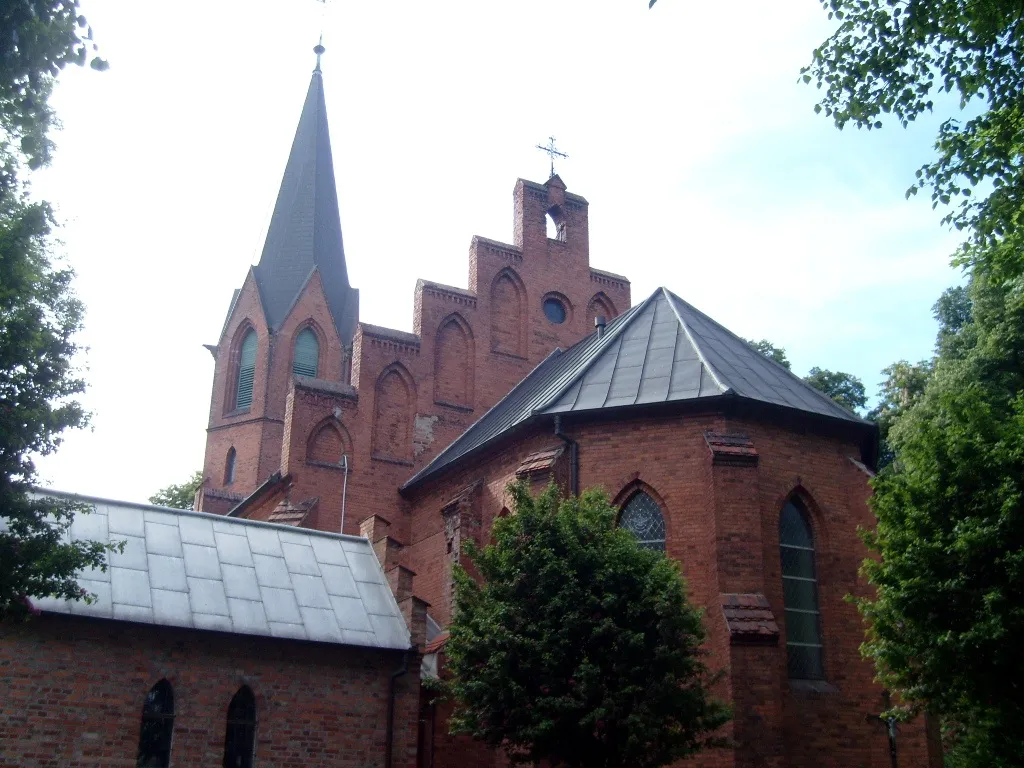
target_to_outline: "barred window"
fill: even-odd
[[[167,768],[169,763],[174,714],[173,692],[170,684],[166,679],[162,679],[153,686],[147,695],[144,703],[141,722],[139,745],[136,764],[140,768]]]
[[[294,374],[316,378],[318,374],[319,342],[314,331],[307,327],[300,332],[296,338],[294,348],[292,369]]]
[[[622,509],[618,525],[633,533],[641,547],[661,551],[665,551],[666,529],[663,513],[658,505],[652,497],[646,493],[641,491],[632,496]]]
[[[224,751],[223,768],[252,768],[253,758],[256,722],[256,704],[254,695],[248,686],[242,686],[231,700],[228,709]]]
[[[255,330],[249,330],[243,340],[240,351],[238,374],[236,389],[235,409],[245,409],[251,406],[253,396],[255,369],[257,349],[257,336]]]
[[[806,510],[798,499],[792,497],[783,507],[779,520],[779,534],[782,571],[789,678],[796,679],[823,679],[822,643],[817,588],[814,541]]]

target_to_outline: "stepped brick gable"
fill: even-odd
[[[96,530],[130,542],[107,578],[83,573],[83,584],[102,598],[95,608],[38,601],[43,615],[30,625],[1,628],[0,663],[13,683],[0,705],[0,763],[24,765],[134,765],[142,700],[166,683],[182,695],[171,746],[172,765],[221,764],[224,708],[242,685],[257,702],[256,765],[454,768],[505,766],[504,756],[448,732],[449,704],[436,704],[423,679],[445,674],[446,631],[455,611],[452,571],[468,541],[486,545],[495,520],[510,513],[508,483],[520,480],[536,491],[554,482],[565,495],[602,486],[639,543],[679,562],[692,600],[704,609],[709,665],[724,672],[716,690],[735,712],[724,733],[732,744],[685,763],[716,768],[888,768],[889,738],[877,717],[888,701],[859,652],[864,624],[846,596],[869,594],[857,571],[867,553],[856,531],[873,526],[869,481],[877,450],[877,431],[664,287],[633,305],[629,280],[589,264],[589,203],[554,174],[545,182],[515,181],[511,242],[471,237],[466,287],[416,281],[412,330],[386,328],[359,321],[358,292],[348,280],[320,64],[316,64],[261,257],[233,294],[216,344],[203,482],[191,513],[95,501],[96,514],[75,521],[74,536]],[[898,728],[899,761],[908,768],[941,768],[942,758],[935,731],[921,717]],[[104,715],[83,691],[100,692]],[[66,713],[58,728],[46,708]]]

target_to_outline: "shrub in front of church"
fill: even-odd
[[[479,581],[456,565],[456,610],[446,648],[450,677],[441,685],[456,703],[450,727],[505,750],[515,764],[545,760],[554,766],[652,767],[665,765],[719,742],[714,732],[729,719],[727,707],[711,697],[708,688],[714,677],[703,662],[701,613],[687,601],[685,584],[676,563],[658,552],[641,548],[630,532],[616,527],[616,512],[602,492],[588,491],[579,498],[561,499],[554,485],[534,499],[523,485],[510,486],[515,513],[495,522],[493,543],[481,550],[468,543],[469,569],[479,575]]]

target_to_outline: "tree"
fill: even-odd
[[[860,379],[854,375],[842,372],[835,372],[817,367],[812,367],[804,378],[804,381],[828,396],[837,403],[847,409],[854,412],[865,407],[867,400],[864,386]]]
[[[904,126],[935,107],[935,98],[944,92],[958,97],[960,106],[978,114],[965,121],[954,115],[942,122],[936,142],[937,159],[921,168],[907,196],[930,188],[933,205],[955,205],[942,220],[968,232],[968,239],[957,255],[963,264],[980,263],[1011,276],[1024,272],[1024,234],[1017,225],[1024,203],[1024,73],[1024,19],[1019,0],[821,0],[830,17],[839,21],[838,30],[815,51],[811,62],[803,71],[803,80],[824,90],[816,110],[831,116],[839,129],[850,123],[862,128],[880,128],[891,116]],[[1009,248],[993,247],[1005,239]]]
[[[900,693],[912,708],[927,708],[964,729],[963,750],[988,754],[978,765],[1020,765],[1024,760],[1024,666],[1015,648],[1024,626],[1024,359],[1024,278],[1006,282],[975,270],[969,292],[972,319],[959,331],[971,343],[954,355],[939,353],[921,395],[888,432],[897,460],[875,479],[872,505],[879,524],[866,541],[882,557],[866,561],[863,571],[877,590],[877,598],[859,603],[871,627],[863,650],[875,661],[880,680]]]
[[[148,499],[154,505],[183,509],[192,509],[196,494],[203,481],[203,475],[201,470],[197,470],[187,482],[180,484],[172,484],[161,489]]]
[[[888,441],[889,432],[901,416],[905,413],[920,399],[932,369],[932,362],[927,360],[912,364],[903,359],[882,370],[887,378],[881,385],[878,405],[868,413],[867,419],[878,424],[880,445],[878,465],[879,469],[889,465],[894,459],[894,453]]]
[[[5,166],[12,152],[19,152],[32,169],[49,163],[53,145],[47,134],[56,119],[47,102],[54,78],[67,64],[88,65],[97,70],[107,69],[107,62],[94,54],[96,46],[92,41],[92,32],[84,16],[80,15],[77,0],[5,0],[0,6],[0,125]]]
[[[535,500],[522,485],[509,486],[515,512],[494,524],[494,543],[480,550],[467,545],[467,553],[483,581],[479,584],[463,568],[455,567],[456,610],[446,647],[452,679],[445,686],[456,702],[451,728],[505,749],[515,764],[544,760],[555,766],[648,767],[665,765],[716,742],[711,733],[728,720],[727,709],[708,695],[710,676],[702,660],[703,629],[700,612],[688,604],[678,565],[663,554],[640,548],[630,533],[615,526],[616,513],[603,494],[593,491],[560,502],[553,484]]]
[[[74,397],[84,391],[84,381],[77,376],[71,361],[78,349],[73,337],[81,327],[82,307],[71,291],[72,271],[53,266],[50,237],[55,221],[49,205],[29,200],[20,172],[48,163],[52,145],[47,134],[55,119],[47,101],[55,74],[69,62],[84,63],[88,56],[88,28],[73,1],[14,0],[0,4],[0,405],[0,618],[24,616],[30,608],[28,596],[54,596],[71,599],[89,598],[74,578],[81,568],[106,568],[106,552],[114,548],[105,542],[64,542],[64,535],[75,513],[85,514],[85,507],[70,501],[37,497],[30,494],[37,472],[31,456],[48,454],[58,448],[64,429],[84,426],[88,418]]]
[[[36,472],[32,454],[48,455],[59,446],[63,429],[84,426],[88,418],[73,397],[84,390],[84,381],[75,375],[71,360],[77,349],[73,339],[81,324],[82,306],[70,291],[71,270],[54,270],[47,257],[48,239],[53,217],[48,205],[9,194],[0,194],[0,404],[0,531],[0,617],[24,613],[26,596],[54,595],[77,600],[87,594],[73,578],[80,568],[105,567],[106,543],[90,542],[64,543],[62,535],[81,506],[68,501],[34,498],[30,493]]]
[[[756,341],[747,339],[746,342],[770,359],[783,366],[787,369],[791,369],[791,364],[788,360],[784,348],[777,347],[767,340],[763,339]]]

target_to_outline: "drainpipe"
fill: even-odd
[[[344,472],[343,483],[343,490],[341,510],[341,516],[340,533],[344,534],[344,528],[346,504],[347,485],[347,481],[349,470],[347,454],[343,454],[341,465]]]
[[[561,415],[557,413],[554,417],[554,435],[562,440],[569,447],[570,473],[570,479],[569,483],[571,496],[579,496],[579,483],[578,476],[579,472],[578,449],[578,443],[570,438],[562,432],[561,425]]]
[[[403,652],[401,665],[390,675],[388,689],[388,701],[386,725],[386,736],[384,768],[392,768],[393,738],[396,691],[396,679],[407,674],[409,667],[409,651]]]

